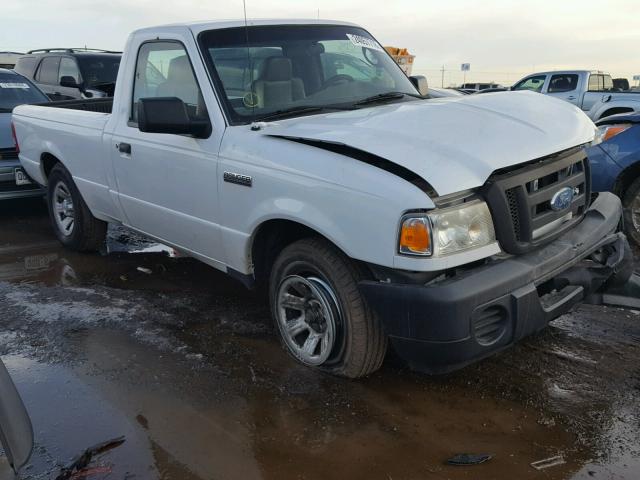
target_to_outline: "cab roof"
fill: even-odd
[[[144,33],[152,33],[158,30],[178,30],[189,29],[196,35],[203,31],[210,30],[240,27],[245,27],[245,19],[230,19],[226,20],[176,23],[143,28],[134,31],[133,34]],[[330,25],[360,27],[353,23],[340,21],[321,19],[247,19],[246,26],[251,27],[255,26],[290,25]]]

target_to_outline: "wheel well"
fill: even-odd
[[[280,252],[290,244],[303,238],[316,237],[327,238],[316,231],[302,224],[293,221],[282,219],[273,219],[265,222],[259,226],[254,236],[251,248],[251,255],[256,283],[261,286],[265,285],[268,281],[271,268]]]
[[[631,184],[635,181],[636,178],[640,177],[640,162],[636,162],[630,166],[625,169],[618,177],[614,186],[614,193],[619,196],[622,197]]]
[[[613,115],[623,113],[634,112],[634,109],[627,107],[615,107],[617,108],[612,108],[604,112],[600,117],[600,119]]]
[[[48,179],[49,175],[51,171],[57,163],[60,163],[60,160],[53,155],[45,152],[41,155],[41,159],[40,159],[45,178]]]

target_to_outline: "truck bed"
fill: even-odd
[[[20,143],[20,161],[27,173],[39,184],[46,184],[45,168],[41,163],[48,158],[54,158],[62,162],[67,169],[72,172],[76,184],[85,199],[93,205],[97,213],[104,212],[112,213],[108,208],[114,204],[109,200],[107,174],[111,151],[104,143],[104,129],[111,116],[112,98],[52,102],[39,105],[20,105],[13,110],[13,121]]]
[[[113,97],[107,98],[86,99],[78,100],[67,100],[50,102],[37,104],[39,106],[86,111],[101,113],[111,113],[113,105]]]

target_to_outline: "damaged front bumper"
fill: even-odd
[[[431,373],[443,373],[454,370],[506,348],[514,342],[543,328],[553,319],[567,312],[578,303],[602,301],[602,287],[613,282],[618,286],[627,283],[633,269],[629,246],[625,236],[618,229],[622,212],[620,201],[616,196],[606,193],[600,195],[592,204],[581,223],[547,245],[529,253],[490,263],[433,285],[400,284],[366,281],[360,282],[360,287],[369,304],[381,318],[396,352],[414,368]]]

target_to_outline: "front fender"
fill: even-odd
[[[408,210],[433,208],[434,204],[428,196],[415,186],[394,174],[349,157],[309,146],[255,134],[248,143],[246,130],[242,127],[233,127],[226,133],[221,147],[218,180],[220,217],[227,266],[245,274],[251,273],[251,241],[260,225],[269,220],[279,219],[297,222],[323,235],[351,258],[393,268],[400,217]],[[250,177],[250,185],[241,185],[228,180],[235,174]]]

